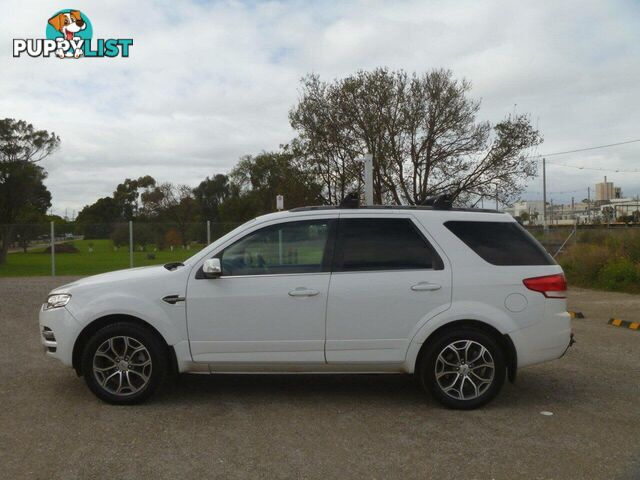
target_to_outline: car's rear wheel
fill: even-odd
[[[506,372],[504,354],[495,338],[481,330],[466,327],[445,332],[430,341],[418,367],[418,372],[422,385],[438,401],[449,408],[462,409],[473,409],[486,404],[498,394],[504,383]]]
[[[82,369],[86,384],[96,396],[110,404],[130,404],[141,403],[151,396],[164,381],[168,368],[166,346],[152,330],[136,324],[123,322],[106,326],[96,332],[86,343],[82,358]]]

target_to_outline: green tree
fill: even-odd
[[[199,220],[199,207],[198,202],[194,199],[192,189],[186,185],[175,186],[168,182],[156,186],[142,193],[141,198],[143,211],[147,220],[170,223],[174,224],[179,233],[185,247],[191,239],[189,234],[191,224]]]
[[[78,214],[76,221],[82,234],[87,238],[107,238],[113,234],[119,237],[119,233],[115,231],[115,224],[133,220],[144,214],[141,199],[156,187],[156,182],[154,178],[148,175],[133,179],[127,179],[117,186],[112,196],[102,197],[92,204],[85,206]]]
[[[541,138],[525,115],[510,117],[493,125],[476,119],[481,103],[469,97],[471,85],[467,80],[456,80],[449,70],[433,70],[421,75],[379,68],[373,71],[360,71],[343,79],[327,83],[314,74],[302,78],[302,96],[290,112],[290,124],[298,132],[291,149],[322,186],[322,192],[325,203],[339,203],[351,190],[362,190],[363,169],[357,158],[368,152],[373,154],[374,172],[374,201],[379,204],[418,204],[430,196],[441,193],[450,193],[461,203],[467,203],[473,198],[495,196],[496,186],[501,203],[510,203],[522,191],[525,180],[535,174],[536,162],[526,156],[527,148],[540,144]]]
[[[307,172],[296,163],[292,154],[285,152],[264,152],[258,155],[243,157],[229,175],[232,183],[231,195],[223,205],[224,216],[231,221],[241,221],[276,210],[276,195],[283,195],[286,209],[309,205],[314,205],[322,202],[321,192],[322,188],[311,173]]]
[[[198,207],[204,220],[219,221],[219,213],[220,206],[224,201],[228,199],[231,193],[231,188],[229,183],[229,179],[226,175],[220,174],[216,174],[210,178],[206,177],[197,187],[193,189],[193,196],[198,205]]]
[[[123,220],[133,220],[135,216],[139,213],[140,205],[139,201],[142,194],[156,187],[156,180],[152,177],[148,175],[135,179],[125,179],[125,181],[117,186],[113,194],[114,201],[120,210],[120,213]]]
[[[32,241],[36,239],[40,236],[44,236],[48,234],[49,228],[47,215],[37,207],[30,205],[21,211],[16,220],[17,224],[13,233],[14,238],[26,254]]]
[[[58,136],[45,130],[36,130],[33,126],[24,121],[6,118],[0,121],[0,264],[5,262],[9,246],[13,239],[15,224],[22,214],[26,216],[28,212],[44,214],[51,204],[51,194],[43,183],[47,172],[41,167],[37,163],[51,154],[61,144]]]
[[[76,220],[80,233],[82,233],[86,239],[108,238],[113,230],[115,223],[122,222],[122,210],[112,197],[102,197],[92,204],[88,205],[81,209],[77,216]]]
[[[522,224],[526,224],[530,223],[531,220],[531,216],[528,211],[527,213],[526,211],[521,213],[519,219]]]

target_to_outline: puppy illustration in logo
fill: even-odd
[[[81,17],[81,12],[76,10],[72,10],[66,13],[60,13],[50,18],[48,22],[54,29],[62,34],[64,39],[68,42],[80,39],[74,35],[87,27],[86,23]],[[59,58],[72,57],[76,59],[83,55],[82,49],[71,47],[66,52],[60,47],[55,53]]]

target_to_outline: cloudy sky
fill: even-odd
[[[45,161],[55,213],[69,212],[110,193],[123,178],[149,174],[159,180],[195,185],[205,176],[228,171],[241,155],[274,149],[293,138],[286,114],[298,97],[299,78],[310,71],[328,80],[379,66],[420,72],[440,66],[472,81],[474,97],[482,99],[480,119],[496,121],[513,112],[528,113],[546,138],[538,153],[550,153],[640,138],[640,1],[627,1],[489,1],[167,1],[88,0],[74,4],[48,0],[4,0],[6,15],[0,16],[0,117],[24,118],[39,128],[55,131],[63,139],[60,150]],[[93,24],[94,38],[134,38],[130,58],[69,60],[12,57],[12,38],[43,38],[48,17],[62,8],[81,8]],[[640,175],[616,171],[640,168],[640,142],[619,147],[548,158],[549,162],[611,170],[606,172],[549,165],[548,188],[555,202],[586,198],[586,188],[605,176],[623,187],[624,194],[640,194]],[[530,182],[524,198],[541,198],[541,181]]]

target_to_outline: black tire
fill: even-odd
[[[85,381],[90,390],[100,399],[110,404],[127,405],[142,403],[163,385],[168,374],[169,366],[167,347],[154,331],[141,325],[127,322],[119,322],[101,328],[90,337],[85,345],[82,356],[82,370]],[[117,352],[132,352],[131,358],[120,358],[113,354]],[[115,356],[119,360],[112,370],[110,366],[112,362],[109,358]],[[104,367],[105,372],[94,372],[94,357],[97,367]],[[96,355],[99,347],[104,355]],[[130,387],[122,387],[123,383],[128,383]],[[110,345],[114,346],[115,350],[109,350]],[[132,365],[119,365],[128,362]],[[97,377],[101,376],[102,383]]]
[[[446,331],[434,338],[429,340],[424,353],[421,357],[417,372],[422,387],[428,392],[440,403],[448,408],[466,410],[478,408],[490,402],[500,391],[504,383],[506,374],[506,366],[504,353],[497,341],[493,336],[481,330],[467,327]],[[461,352],[457,352],[459,357],[454,356],[459,347],[465,347],[465,341],[469,341],[469,360],[474,360],[475,355],[483,350],[477,345],[485,348],[489,355],[483,354],[483,360],[479,360],[469,363],[465,361]],[[447,393],[436,377],[437,367],[441,383],[455,385]],[[456,358],[461,358],[460,368],[467,368],[461,372],[447,362],[456,363]],[[483,367],[478,365],[490,365],[493,364],[493,375],[490,367]],[[481,382],[481,378],[486,380],[491,378],[490,382]],[[442,360],[437,360],[442,352]],[[489,358],[493,362],[486,362]],[[468,379],[464,377],[467,372]]]

